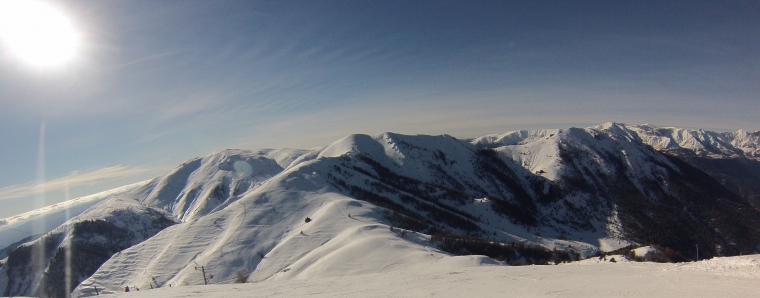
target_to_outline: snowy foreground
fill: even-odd
[[[517,267],[493,265],[474,267],[465,264],[473,264],[465,260],[447,263],[447,268],[422,268],[400,272],[379,273],[346,277],[303,280],[269,281],[254,283],[199,286],[185,286],[107,295],[105,297],[342,297],[757,297],[760,293],[760,255],[720,258],[692,263],[668,264],[624,262],[612,263],[592,259],[570,264],[551,266],[523,266]]]

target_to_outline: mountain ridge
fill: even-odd
[[[281,149],[223,150],[188,161],[139,188],[109,198],[64,224],[70,226],[89,221],[120,222],[114,211],[126,210],[142,219],[144,229],[118,243],[135,243],[107,259],[94,273],[83,273],[71,282],[75,296],[92,295],[95,287],[116,293],[126,285],[146,287],[203,283],[195,269],[200,263],[214,273],[216,281],[229,281],[242,269],[253,281],[361,274],[403,268],[412,263],[436,263],[452,257],[441,248],[468,253],[484,253],[473,247],[452,249],[454,234],[500,243],[521,243],[588,256],[600,250],[608,251],[636,243],[662,243],[688,256],[695,242],[704,256],[727,255],[757,251],[760,243],[760,215],[747,204],[748,200],[694,165],[694,160],[755,160],[755,134],[734,134],[742,138],[716,140],[715,134],[683,130],[666,134],[650,126],[627,126],[617,123],[607,123],[593,127],[535,131],[519,131],[462,140],[449,136],[404,135],[389,133],[374,135],[350,135],[321,148],[310,150]],[[0,287],[9,295],[33,295],[49,287],[35,278],[8,275],[8,259],[0,270]],[[539,261],[523,250],[513,262]],[[7,281],[28,286],[10,293]],[[45,246],[42,239],[22,247]],[[357,262],[347,262],[336,255],[347,255]],[[673,135],[691,135],[696,143],[685,137],[674,139]],[[680,141],[663,145],[662,137]],[[98,235],[112,243],[107,232]],[[475,263],[493,263],[484,257]],[[683,155],[683,150],[693,150],[693,155]],[[58,233],[71,239],[72,233]]]

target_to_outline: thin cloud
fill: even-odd
[[[103,180],[107,180],[130,177],[154,171],[157,170],[155,168],[143,167],[130,167],[122,165],[117,165],[99,169],[86,171],[81,173],[75,172],[69,175],[39,184],[36,184],[32,182],[20,185],[16,185],[3,188],[0,188],[0,201],[10,199],[26,197],[41,193],[63,190],[67,187],[72,188],[83,185],[91,185]]]
[[[121,68],[130,66],[143,63],[152,61],[153,60],[160,59],[167,56],[175,54],[177,54],[173,52],[163,52],[165,53],[156,54],[138,58],[132,60],[125,63],[120,64],[113,68]]]

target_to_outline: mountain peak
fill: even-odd
[[[60,228],[10,254],[0,273],[0,290],[10,295],[35,295],[33,281],[47,275],[39,289],[56,289],[56,268],[32,268],[22,264],[28,247],[51,247],[49,253],[80,243],[91,245],[96,240],[106,244],[108,258],[77,274],[87,278],[74,295],[90,295],[92,285],[106,292],[123,292],[122,286],[155,287],[204,283],[201,275],[193,269],[200,264],[215,278],[214,282],[229,282],[241,271],[256,281],[350,275],[409,268],[409,264],[433,264],[447,260],[453,254],[484,254],[517,264],[567,260],[645,242],[658,243],[684,255],[693,255],[694,243],[700,244],[700,255],[710,256],[752,251],[760,242],[760,234],[750,227],[760,225],[760,214],[747,203],[754,192],[742,192],[743,180],[717,180],[696,164],[747,161],[746,148],[758,148],[757,135],[625,124],[610,122],[591,127],[548,130],[520,130],[463,140],[444,135],[352,134],[316,150],[274,149],[247,150],[229,149],[186,161],[174,169],[133,190],[115,193],[81,214],[68,228]],[[495,263],[484,256],[479,263]]]

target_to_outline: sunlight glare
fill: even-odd
[[[70,20],[60,11],[51,5],[35,0],[1,0],[0,5],[0,39],[15,56],[28,63],[40,67],[50,67],[62,64],[70,60],[75,55],[79,42],[79,36]]]

